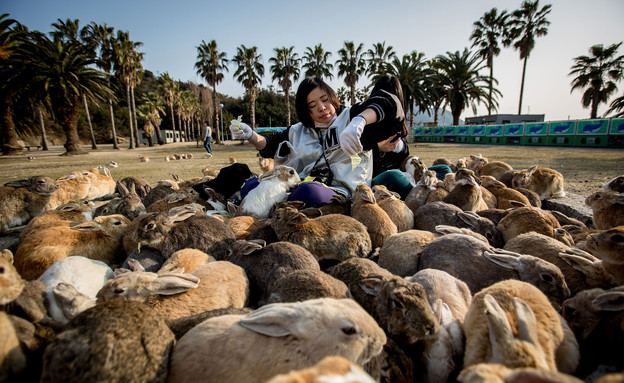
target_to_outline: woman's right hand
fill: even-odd
[[[232,139],[236,140],[239,139],[243,139],[247,140],[247,139],[251,138],[253,131],[250,126],[244,123],[240,123],[240,127],[232,124],[229,127],[230,130],[232,135]]]
[[[377,143],[379,151],[380,152],[390,152],[396,149],[399,144],[401,140],[400,139],[396,139],[398,135],[393,135],[386,139],[387,140],[380,141]]]

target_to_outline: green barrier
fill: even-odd
[[[547,143],[547,136],[523,136],[520,142],[523,145],[546,145]]]
[[[486,128],[486,143],[491,144],[506,144],[506,140],[504,138],[504,125],[488,125]]]
[[[610,124],[609,133],[611,135],[624,135],[624,118],[615,118],[613,119],[612,119]]]
[[[600,120],[582,120],[578,121],[576,132],[576,136],[587,135],[606,135],[609,131],[609,119],[602,119]]]
[[[609,141],[609,136],[605,135],[599,135],[593,136],[585,135],[575,136],[575,146],[588,147],[606,147]]]
[[[575,120],[573,121],[556,121],[548,123],[548,144],[555,146],[575,146],[575,141],[574,136],[576,132],[577,126],[577,121]]]
[[[422,128],[420,127],[415,127],[413,130],[414,143],[415,142],[421,142],[422,140]]]
[[[574,146],[575,144],[575,136],[571,135],[569,136],[549,136],[547,141],[548,145],[559,146]]]
[[[525,127],[525,123],[516,123],[514,124],[505,124],[504,129],[504,134],[505,140],[503,141],[507,144],[521,144],[524,135]]]

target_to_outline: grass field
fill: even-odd
[[[20,155],[0,157],[0,180],[4,183],[37,175],[45,175],[53,178],[57,178],[75,170],[88,169],[115,161],[120,165],[116,168],[109,168],[114,179],[120,179],[127,176],[135,176],[143,178],[152,183],[162,179],[171,179],[174,173],[184,180],[202,175],[202,170],[207,166],[214,169],[219,169],[230,164],[230,157],[235,157],[238,162],[248,164],[253,173],[261,173],[257,158],[257,151],[248,143],[242,144],[238,141],[228,141],[223,145],[213,144],[213,158],[206,158],[206,149],[194,142],[166,144],[162,146],[142,147],[130,150],[125,145],[119,150],[113,150],[111,145],[99,145],[97,150],[92,150],[90,145],[83,146],[90,154],[77,156],[61,156],[65,151],[62,146],[54,146],[48,151],[26,151]],[[506,146],[462,144],[422,143],[410,143],[409,148],[412,155],[420,156],[426,164],[430,165],[437,158],[447,158],[454,162],[458,159],[473,154],[481,154],[491,161],[504,161],[519,170],[536,164],[542,167],[549,167],[562,173],[566,181],[566,191],[584,196],[602,187],[605,182],[619,175],[624,175],[624,150],[620,149],[549,147]],[[165,161],[165,157],[176,153],[189,153],[193,155],[192,159]],[[138,156],[149,156],[150,162],[141,162]],[[27,157],[35,157],[30,161]]]

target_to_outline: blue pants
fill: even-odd
[[[211,138],[209,137],[204,140],[204,146],[208,153],[212,153],[211,142]]]

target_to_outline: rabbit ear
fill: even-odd
[[[624,310],[624,291],[608,291],[597,296],[591,303],[592,306],[599,309],[603,311],[616,312],[620,312]]]
[[[263,240],[250,240],[252,241],[247,241],[241,246],[240,251],[241,251],[243,255],[248,255],[258,250],[260,250],[265,246],[266,242]]]
[[[534,313],[528,304],[518,297],[514,297],[512,302],[517,314],[518,320],[518,339],[534,344],[535,346],[539,346],[539,343],[537,331],[537,321]]]
[[[490,341],[492,345],[492,353],[496,354],[498,349],[509,343],[508,342],[513,339],[513,334],[511,326],[505,312],[492,295],[486,294],[484,298],[484,307],[489,326]]]
[[[123,183],[119,182],[117,182],[117,187],[119,191],[120,197],[122,197],[122,198],[129,194],[129,191],[127,187]]]
[[[278,174],[277,173],[277,169],[279,169],[279,167],[277,167],[273,169],[260,175],[258,178],[258,180],[259,182],[276,178]]]
[[[199,277],[191,274],[184,274],[165,273],[157,275],[159,276],[151,282],[148,287],[151,293],[161,295],[172,295],[184,292],[190,289],[197,287],[200,281]]]
[[[124,268],[116,268],[114,271],[114,276],[115,278],[121,275],[132,272],[132,270]]]
[[[322,216],[322,212],[320,209],[313,207],[308,207],[310,208],[306,208],[300,211],[300,213],[305,215],[308,218],[316,218]]]
[[[0,253],[0,257],[5,259],[5,260],[11,264],[13,264],[14,258],[13,254],[10,250],[6,249],[3,249]]]
[[[483,253],[483,256],[493,262],[503,267],[515,270],[521,270],[525,269],[525,265],[521,260],[519,254],[506,251],[500,251],[500,249],[491,249],[492,251],[485,250]]]
[[[279,304],[272,304],[263,306],[242,318],[238,323],[243,327],[247,329],[267,336],[276,337],[291,335],[294,324],[298,318],[297,312],[292,304],[284,303]]]
[[[176,222],[182,221],[187,219],[196,214],[197,210],[190,206],[185,205],[179,207],[173,208],[166,213],[165,214],[165,218],[163,222],[166,225],[170,225]]]
[[[4,186],[16,188],[27,187],[30,183],[28,179],[22,179],[24,180],[19,180],[5,183]]]
[[[466,211],[464,212],[459,212],[458,215],[459,218],[472,229],[472,228],[476,227],[480,216],[473,212]]]
[[[524,207],[528,206],[526,204],[519,201],[513,200],[509,200],[509,203],[512,207],[517,208]]]
[[[133,258],[128,258],[127,260],[129,267],[130,265],[130,270],[134,271],[135,272],[144,272],[145,270],[144,268],[138,260]]]
[[[96,222],[92,221],[89,221],[76,225],[69,229],[86,232],[87,231],[102,231],[103,227],[99,224]]]
[[[305,223],[309,221],[309,220],[305,215],[301,213],[297,213],[291,218],[290,222],[296,225],[300,225]]]
[[[444,235],[453,234],[463,234],[463,233],[460,228],[454,226],[444,225],[436,225],[435,228],[436,231]]]
[[[362,289],[366,294],[374,296],[378,296],[380,291],[382,287],[383,277],[377,274],[370,274],[369,276],[361,280],[360,284],[359,284]]]

